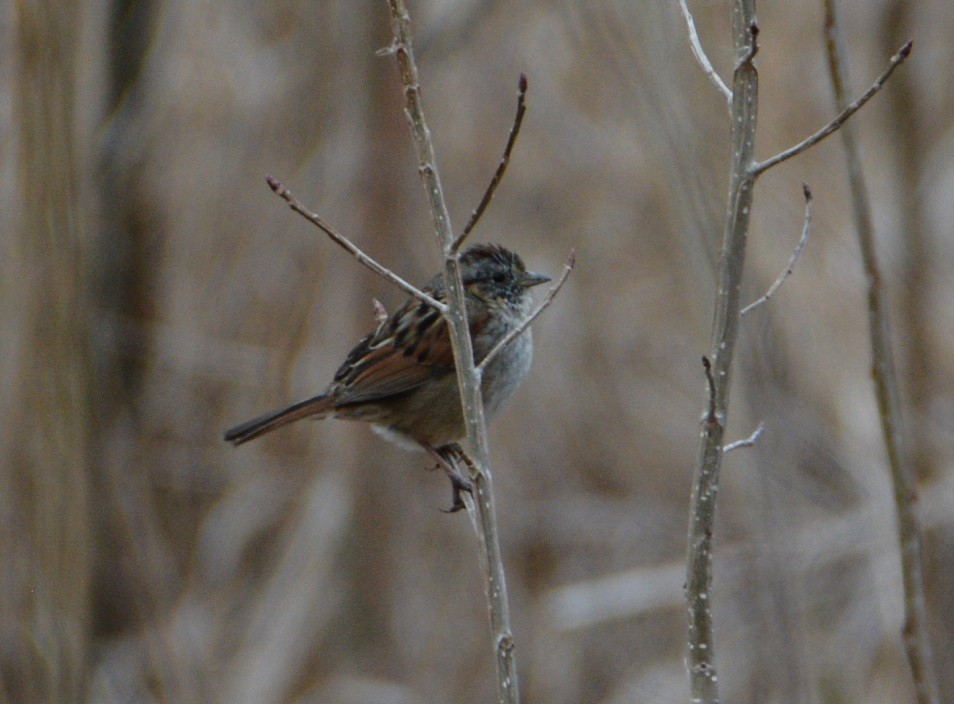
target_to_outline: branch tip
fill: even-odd
[[[750,169],[750,175],[754,178],[771,168],[815,145],[840,128],[856,112],[862,107],[881,89],[897,67],[901,65],[910,53],[912,46],[912,40],[908,40],[890,60],[886,68],[869,87],[864,94],[843,109],[840,113],[821,129],[797,144],[761,162],[755,163]]]
[[[392,41],[390,45],[381,48],[375,51],[375,56],[384,58],[392,56],[396,53],[397,49],[397,45],[396,41]]]
[[[740,316],[744,316],[769,300],[792,273],[797,262],[808,241],[811,230],[811,218],[812,192],[804,181],[802,185],[805,205],[802,233],[785,268],[779,276],[761,297],[740,310]]]
[[[378,299],[374,298],[372,300],[372,306],[375,320],[378,325],[383,325],[388,319],[388,314],[386,309]]]
[[[688,31],[690,47],[697,62],[705,73],[730,105],[732,101],[732,92],[714,69],[698,37],[694,20],[685,0],[678,0],[679,5]]]
[[[508,137],[503,153],[493,176],[478,205],[473,211],[469,220],[462,230],[460,235],[453,240],[451,247],[452,252],[458,251],[480,219],[499,185],[508,166],[512,151],[523,121],[526,110],[526,94],[528,87],[526,75],[521,73],[519,81],[519,89],[516,113]]]
[[[723,447],[723,454],[726,454],[735,450],[743,448],[752,447],[756,444],[765,430],[765,423],[760,421],[756,428],[749,437],[728,444]]]
[[[704,355],[702,361],[709,390],[709,397],[708,410],[706,418],[706,422],[710,424],[717,424],[716,393],[715,379],[712,370],[712,365],[710,359]]]
[[[750,38],[750,44],[742,63],[750,64],[753,61],[759,49],[758,41],[758,37],[760,30],[759,26],[756,21],[753,20],[749,25],[748,29]]]
[[[270,188],[280,197],[288,203],[291,209],[325,233],[330,239],[348,252],[361,264],[400,288],[408,294],[442,313],[447,309],[445,305],[406,281],[396,274],[379,263],[356,246],[345,236],[339,232],[319,215],[305,207],[280,181],[269,175],[266,180]]]

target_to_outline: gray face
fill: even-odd
[[[470,294],[479,298],[491,305],[499,306],[505,304],[516,305],[523,301],[528,288],[550,280],[546,276],[526,271],[524,263],[518,255],[495,245],[477,245],[464,253],[461,257],[462,272],[465,286]]]

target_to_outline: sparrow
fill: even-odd
[[[225,431],[224,439],[236,446],[304,418],[335,418],[367,422],[384,437],[407,447],[420,446],[435,457],[451,478],[454,504],[451,511],[463,508],[460,491],[470,491],[470,483],[451,470],[443,457],[461,452],[457,444],[466,434],[451,343],[445,318],[438,310],[412,297],[353,347],[325,390],[320,394],[264,414]],[[459,255],[475,366],[480,363],[497,344],[529,316],[533,301],[530,289],[551,279],[546,275],[526,270],[523,260],[515,253],[495,244],[477,244]],[[533,346],[529,329],[497,353],[484,368],[480,381],[486,417],[491,420],[525,379],[532,362]],[[442,274],[435,275],[422,290],[441,303],[447,301]]]

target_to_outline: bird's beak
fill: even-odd
[[[524,272],[523,276],[520,282],[521,286],[525,288],[529,288],[550,281],[551,277],[539,273],[527,271],[528,272]]]

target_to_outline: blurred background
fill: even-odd
[[[420,284],[439,269],[392,58],[375,54],[391,42],[386,2],[22,1],[7,4],[0,26],[0,218],[0,702],[459,703],[492,702],[494,665],[475,537],[465,514],[447,515],[449,485],[426,457],[391,447],[359,423],[301,423],[236,450],[220,440],[225,427],[323,389],[348,350],[374,324],[372,298],[393,310],[404,296],[366,271],[269,192],[263,177],[270,173],[377,259]],[[455,225],[461,228],[495,169],[514,113],[518,74],[530,77],[529,111],[507,176],[473,238],[515,248],[533,269],[558,274],[571,246],[579,259],[568,285],[535,327],[536,359],[529,380],[491,428],[493,467],[523,694],[526,702],[685,702],[683,559],[690,481],[705,393],[700,357],[706,351],[728,171],[727,105],[693,61],[677,2],[422,0],[411,5],[427,114]],[[772,301],[743,320],[728,436],[741,439],[763,420],[767,429],[756,447],[727,456],[720,495],[714,590],[718,666],[723,698],[739,702],[911,702],[914,695],[900,640],[902,602],[891,490],[871,386],[864,282],[849,203],[838,136],[759,180],[744,297],[759,297],[784,267],[802,229],[802,180],[815,191],[814,228],[798,267]],[[914,37],[914,53],[856,121],[869,185],[903,391],[906,436],[920,484],[929,621],[944,700],[954,700],[954,178],[954,6],[946,0],[849,0],[840,5],[854,95],[861,93],[905,39]],[[763,159],[803,138],[834,115],[824,53],[821,3],[764,2],[759,5],[761,97],[758,153]],[[703,44],[727,81],[733,64],[728,2],[691,2]]]

